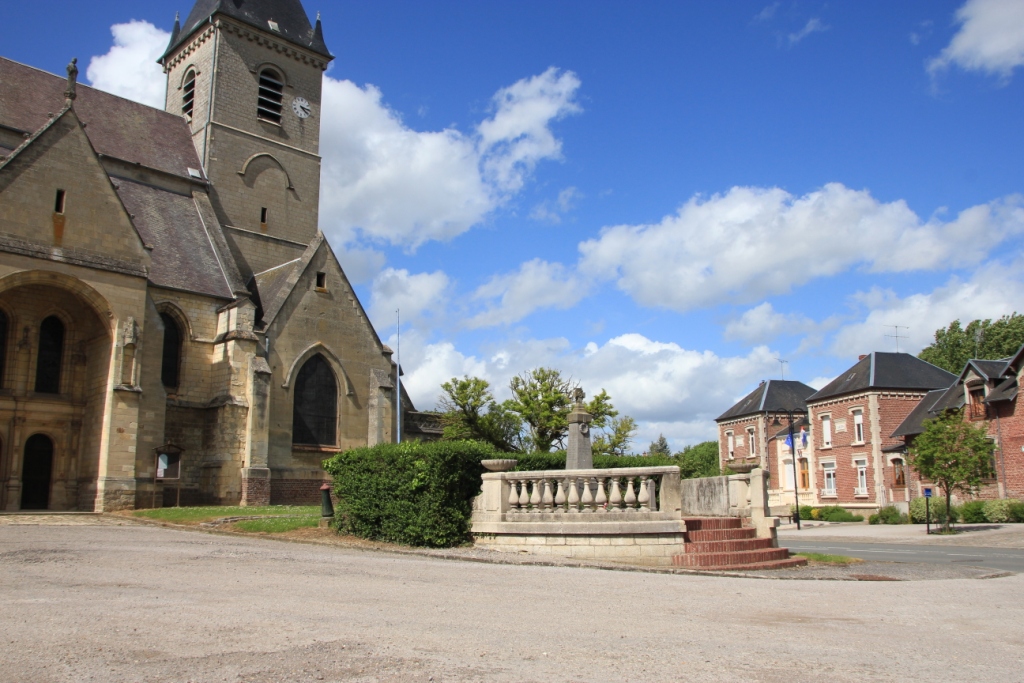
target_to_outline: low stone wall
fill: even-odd
[[[683,516],[699,517],[704,516],[729,516],[733,513],[730,508],[729,489],[729,476],[719,476],[684,480],[680,483],[681,495],[681,511]]]
[[[677,523],[679,529],[670,533],[653,533],[640,530],[636,533],[596,534],[537,533],[537,529],[525,534],[475,534],[476,545],[493,550],[518,553],[525,552],[534,555],[544,555],[568,558],[592,559],[664,566],[672,566],[672,556],[683,552],[685,537],[682,523]]]

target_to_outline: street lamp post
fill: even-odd
[[[801,531],[801,520],[799,500],[799,491],[797,465],[797,452],[793,426],[794,426],[794,415],[792,411],[787,409],[789,440],[791,451],[791,456],[793,473],[794,495],[794,507],[795,505],[794,517],[796,521],[797,529]],[[773,426],[781,426],[777,414],[773,422]]]

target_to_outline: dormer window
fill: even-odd
[[[277,22],[273,20],[268,20],[268,25],[271,30],[276,32],[280,32],[280,30],[279,26]]]
[[[188,122],[191,122],[193,118],[196,72],[190,69],[186,74],[184,79],[183,86],[182,113]]]
[[[267,68],[261,71],[259,75],[259,81],[257,115],[259,119],[280,125],[282,115],[283,89],[284,85],[282,76],[275,69]]]

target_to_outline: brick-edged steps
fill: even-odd
[[[686,518],[686,543],[683,553],[672,556],[673,566],[710,570],[730,570],[773,569],[806,565],[806,559],[790,557],[788,549],[772,547],[771,539],[757,539],[755,529],[743,527],[739,518],[719,517],[715,518]]]

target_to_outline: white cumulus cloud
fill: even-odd
[[[1008,81],[1015,68],[1024,65],[1024,3],[1019,0],[969,0],[957,10],[955,17],[959,29],[950,42],[938,56],[929,61],[928,70],[933,74],[954,65],[966,70],[986,72]]]
[[[161,67],[156,61],[162,55],[170,40],[170,34],[145,21],[134,20],[111,26],[114,44],[106,54],[92,57],[85,73],[93,87],[132,100],[162,109],[165,101],[165,78]]]
[[[589,292],[590,284],[573,270],[561,264],[548,262],[541,259],[535,259],[521,264],[519,271],[495,276],[477,289],[473,295],[474,300],[487,302],[485,310],[472,317],[467,323],[469,327],[475,328],[514,323],[524,318],[534,311],[543,308],[569,309],[577,303]]]
[[[641,305],[665,307],[680,312],[729,301],[746,302],[789,291],[816,278],[834,275],[859,265],[876,273],[974,266],[1006,238],[1024,232],[1024,197],[1016,195],[964,210],[952,220],[921,219],[901,200],[883,204],[865,190],[852,190],[839,183],[832,183],[798,198],[779,188],[737,187],[704,200],[696,196],[658,224],[620,225],[603,229],[599,237],[581,243],[580,271],[593,278],[612,279]]]
[[[981,267],[967,280],[954,276],[936,290],[900,297],[891,291],[876,288],[857,295],[853,300],[869,310],[863,320],[843,327],[835,335],[830,350],[834,355],[855,359],[858,355],[877,350],[896,351],[896,339],[888,336],[896,333],[894,326],[900,326],[899,350],[916,354],[934,340],[934,332],[959,318],[964,324],[975,319],[995,318],[1024,310],[1024,278],[1020,275],[1022,263],[1018,261],[1010,266],[994,263]]]
[[[727,323],[724,332],[725,338],[729,340],[741,340],[751,343],[763,343],[768,342],[782,334],[799,334],[809,331],[815,327],[815,323],[805,316],[798,314],[785,314],[777,312],[770,302],[765,302],[744,312],[739,318],[731,320]]]
[[[370,313],[377,329],[385,329],[395,324],[397,316],[396,311],[400,310],[403,322],[422,323],[425,318],[438,316],[443,312],[448,298],[449,279],[444,272],[410,274],[408,270],[402,269],[386,268],[374,278],[371,290]]]
[[[810,35],[814,33],[827,31],[830,27],[826,25],[818,18],[810,18],[803,28],[799,31],[788,34],[787,38],[790,46],[797,44]]]

